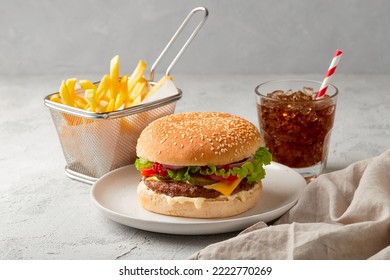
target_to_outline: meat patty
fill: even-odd
[[[144,177],[143,180],[146,186],[157,193],[161,193],[172,197],[177,196],[194,197],[215,198],[222,194],[214,189],[207,189],[201,186],[193,185],[189,184],[185,182],[175,181],[163,181],[147,180],[146,181]],[[252,188],[255,183],[249,184],[244,180],[242,180],[235,190],[234,189],[233,194],[244,190],[248,190]]]

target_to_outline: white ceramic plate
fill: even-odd
[[[137,198],[137,188],[140,178],[139,173],[133,165],[123,167],[106,174],[95,182],[91,191],[91,197],[93,202],[102,213],[109,218],[117,222],[131,227],[154,232],[173,234],[191,235],[214,234],[236,231],[244,229],[260,221],[269,222],[279,217],[290,209],[297,201],[301,192],[306,185],[306,183],[302,176],[293,170],[283,165],[273,162],[266,167],[267,177],[262,181],[263,185],[263,189],[260,200],[256,206],[248,211],[234,217],[218,219],[205,219],[185,218],[168,216],[152,213],[142,208],[139,204]]]

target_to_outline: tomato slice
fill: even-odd
[[[150,168],[142,168],[140,172],[142,176],[147,177],[153,176],[157,175],[163,177],[167,175],[167,170],[162,164],[155,162],[154,162],[152,167]]]
[[[166,168],[161,164],[157,162],[154,162],[153,165],[152,169],[155,170],[156,173],[161,176],[166,176],[167,174],[167,168]]]
[[[149,177],[155,175],[156,175],[156,171],[152,168],[143,168],[145,169],[141,169],[140,174],[141,172],[141,175],[145,177]]]
[[[234,181],[238,179],[238,177],[233,175],[229,175],[229,176],[230,177],[226,178],[221,177],[221,181],[222,180]]]

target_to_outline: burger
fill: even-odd
[[[136,146],[137,158],[135,162],[135,166],[142,176],[137,191],[139,202],[143,208],[156,213],[173,216],[199,218],[219,218],[237,215],[248,210],[257,204],[262,188],[261,180],[266,176],[264,166],[270,163],[272,158],[267,148],[263,146],[259,131],[252,123],[238,116],[219,112],[191,112],[173,114],[156,120],[151,123],[142,131]]]

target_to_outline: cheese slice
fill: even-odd
[[[157,181],[161,181],[155,176],[150,176],[152,177],[148,177],[147,176],[146,181],[152,181],[150,180]]]
[[[237,179],[233,181],[230,181],[220,182],[213,184],[209,185],[205,185],[204,188],[209,189],[213,189],[221,193],[226,196],[228,196],[235,190],[242,180],[243,179]]]

